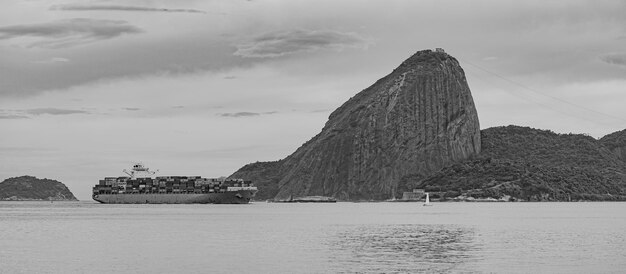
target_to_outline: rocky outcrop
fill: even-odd
[[[65,185],[59,181],[47,179],[40,179],[30,176],[22,176],[7,179],[0,183],[0,200],[12,200],[16,201],[31,200],[35,200],[76,201],[77,199]]]
[[[441,50],[435,52],[427,50],[417,52],[392,72],[349,100],[331,114],[322,131],[286,158],[277,162],[249,164],[230,176],[256,181],[259,186],[259,197],[273,196],[277,199],[312,195],[331,196],[341,200],[376,200],[389,199],[406,188],[398,183],[405,177],[425,177],[452,163],[464,160],[480,152],[481,147],[479,123],[473,100],[464,73],[457,60]]]
[[[603,145],[618,157],[622,161],[626,162],[626,129],[621,131],[620,131],[609,134],[601,138],[600,141]]]

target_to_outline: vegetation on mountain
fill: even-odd
[[[433,193],[434,198],[472,197],[480,199],[489,198],[502,199],[509,196],[513,200],[538,201],[601,200],[626,200],[626,164],[622,161],[598,140],[582,134],[558,134],[548,131],[516,126],[488,128],[482,131],[482,153],[474,159],[452,165],[422,180],[415,180],[408,182],[412,187],[421,188]]]

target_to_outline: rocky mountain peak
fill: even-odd
[[[331,196],[344,200],[378,200],[391,198],[406,188],[400,183],[405,176],[419,177],[426,176],[454,162],[463,160],[480,152],[480,132],[477,114],[464,73],[457,60],[439,49],[435,51],[427,50],[417,52],[389,74],[357,94],[332,113],[321,132],[283,160],[269,164],[251,164],[231,176],[254,180],[264,185],[279,199],[290,197],[313,195]]]
[[[442,49],[436,49],[435,51],[428,49],[424,50],[418,51],[410,57],[403,62],[399,67],[394,70],[404,70],[421,69],[425,72],[431,71],[434,69],[441,68],[441,63],[448,60],[453,60],[458,63],[455,58],[449,55]]]

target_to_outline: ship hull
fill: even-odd
[[[157,194],[151,193],[117,194],[102,194],[94,195],[93,199],[98,202],[106,204],[246,204],[250,202],[256,191],[246,190],[241,190],[237,191],[231,191],[219,193],[179,193]]]

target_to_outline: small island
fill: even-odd
[[[0,201],[79,201],[68,188],[62,183],[58,181],[45,178],[41,179],[31,176],[22,176],[5,179],[7,180],[0,182]]]

